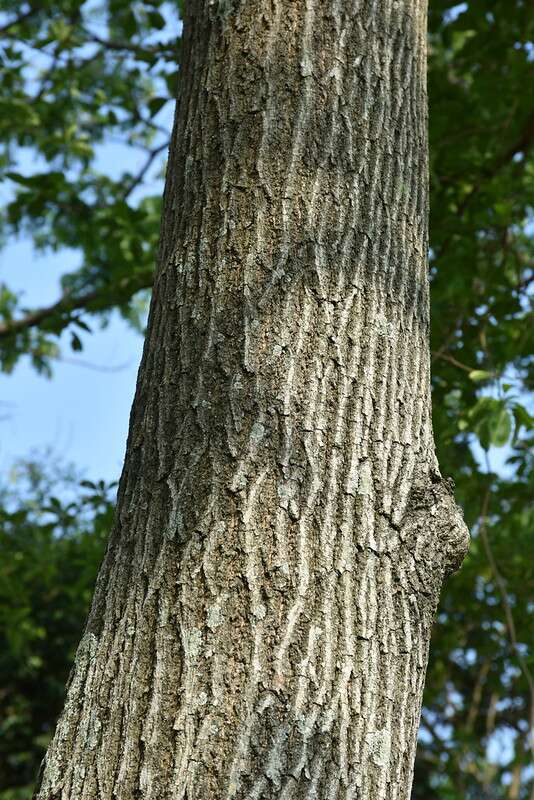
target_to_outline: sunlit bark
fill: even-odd
[[[42,774],[38,800],[246,800],[408,799],[432,620],[443,577],[462,560],[468,533],[436,464],[431,425],[427,256],[426,6],[424,0],[203,0],[186,4],[181,85],[168,171],[159,265],[132,417],[116,522],[69,687],[67,702]]]

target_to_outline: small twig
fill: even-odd
[[[441,347],[436,351],[432,351],[432,361],[433,361],[440,357],[448,348],[453,340],[457,330],[463,321],[461,314],[454,322],[454,324],[445,338]]]
[[[51,356],[58,362],[80,367],[100,372],[109,373],[117,373],[131,366],[132,362],[131,360],[115,366],[99,365],[83,359],[70,358],[61,356]]]
[[[111,50],[132,52],[137,54],[148,55],[154,55],[168,53],[176,54],[176,46],[170,42],[162,43],[158,45],[153,45],[146,47],[129,42],[103,39],[93,31],[84,26],[80,26],[91,41]]]
[[[483,690],[483,687],[490,669],[491,662],[488,660],[483,662],[482,666],[478,674],[475,686],[472,694],[472,698],[469,709],[466,722],[467,727],[472,730],[479,713]]]
[[[132,192],[143,180],[150,167],[157,156],[169,146],[169,141],[167,141],[149,151],[148,157],[144,165],[126,188],[122,196],[124,202]]]
[[[433,359],[440,359],[448,362],[461,369],[465,371],[470,372],[474,371],[474,368],[464,364],[452,356],[443,352],[437,351],[432,351]]]

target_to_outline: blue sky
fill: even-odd
[[[0,469],[4,475],[16,459],[50,447],[66,461],[72,462],[85,471],[90,478],[111,480],[118,477],[122,463],[127,433],[128,419],[142,347],[142,339],[115,313],[108,327],[83,336],[84,350],[80,353],[71,353],[68,345],[62,349],[67,362],[56,362],[52,380],[37,374],[27,359],[22,359],[11,375],[0,374]],[[54,301],[59,295],[59,276],[77,265],[77,254],[69,251],[45,256],[36,256],[29,241],[14,242],[0,252],[0,279],[13,288],[24,292],[24,299],[28,306],[40,306]]]

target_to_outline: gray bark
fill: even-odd
[[[426,9],[424,0],[199,0],[186,4],[181,85],[167,179],[160,256],[119,494],[117,518],[69,685],[65,709],[48,752],[36,797],[40,800],[268,800],[405,800],[409,794],[432,620],[443,577],[462,561],[468,533],[436,461],[431,426],[427,257]]]

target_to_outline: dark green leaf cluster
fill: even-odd
[[[29,797],[39,763],[62,705],[65,685],[90,601],[97,569],[102,558],[113,515],[114,485],[81,481],[72,468],[58,467],[48,458],[18,464],[9,484],[0,486],[0,797],[4,800]]]
[[[442,470],[455,477],[457,498],[463,506],[473,537],[470,555],[460,573],[446,585],[432,644],[413,800],[481,800],[530,798],[534,786],[532,742],[527,732],[534,719],[534,630],[532,599],[534,595],[534,429],[532,393],[534,388],[534,225],[532,215],[534,204],[534,105],[527,88],[534,81],[534,15],[530,4],[521,0],[476,0],[458,5],[442,0],[430,0],[429,75],[430,109],[432,332],[434,425]]]

